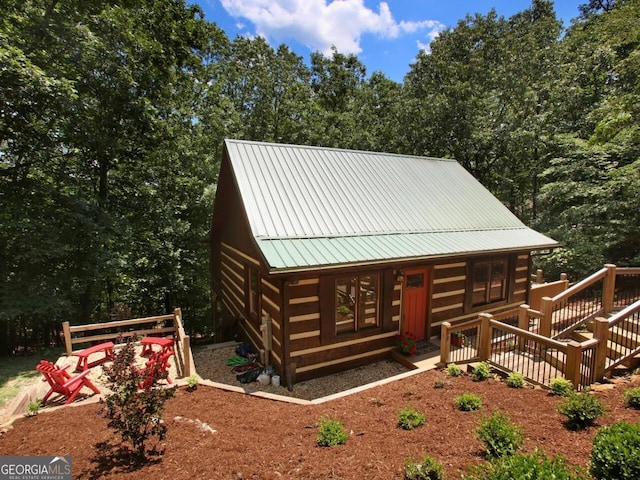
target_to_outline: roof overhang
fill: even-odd
[[[256,238],[257,244],[262,253],[270,273],[296,273],[350,266],[374,265],[433,259],[464,255],[477,255],[485,253],[546,250],[560,247],[559,243],[527,227],[503,229],[417,233],[397,233],[393,234],[308,238]]]

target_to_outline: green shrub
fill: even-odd
[[[550,385],[551,392],[553,395],[565,397],[569,395],[574,392],[574,388],[572,383],[568,380],[562,377],[558,377],[551,380]]]
[[[319,446],[328,447],[345,444],[348,438],[348,435],[341,422],[323,416],[318,423],[318,427],[320,431],[316,438]]]
[[[187,378],[187,388],[189,391],[193,391],[197,389],[198,383],[198,379],[196,375],[192,375]]]
[[[443,468],[440,462],[431,457],[424,455],[421,462],[415,461],[410,457],[405,461],[405,471],[404,476],[405,480],[442,480],[444,477]]]
[[[29,403],[27,407],[27,412],[23,415],[26,417],[32,417],[37,415],[38,414],[41,407],[41,400],[40,398],[36,398],[35,400]]]
[[[489,379],[491,376],[491,366],[486,362],[480,362],[474,369],[472,375],[472,381],[483,381]]]
[[[520,427],[510,422],[510,418],[507,414],[496,411],[489,417],[483,418],[477,431],[478,436],[485,446],[487,456],[490,458],[497,458],[515,454],[523,443],[522,431]]]
[[[510,387],[515,388],[521,388],[523,387],[525,382],[524,377],[521,373],[517,372],[511,372],[508,376],[506,380],[506,384]]]
[[[120,434],[123,441],[131,443],[136,453],[143,458],[146,454],[146,442],[153,437],[157,437],[158,441],[162,441],[166,435],[167,428],[162,419],[165,401],[175,395],[175,388],[163,388],[157,387],[158,381],[167,375],[157,369],[145,389],[139,389],[139,385],[145,378],[145,374],[135,367],[135,355],[133,339],[127,343],[118,353],[115,357],[111,367],[105,367],[104,371],[110,383],[110,389],[113,393],[105,397],[105,405],[104,414],[108,420],[108,427],[112,428]]]
[[[591,472],[596,479],[636,480],[640,478],[640,442],[640,424],[632,424],[622,421],[599,429],[593,441],[593,448],[590,456]]]
[[[597,398],[588,392],[578,393],[574,392],[565,398],[559,409],[559,413],[567,417],[566,426],[573,430],[580,430],[592,425],[596,419],[604,414],[604,404]]]
[[[627,390],[624,394],[623,399],[626,406],[637,409],[640,409],[640,387],[636,387]]]
[[[406,407],[400,411],[398,415],[398,426],[405,430],[411,430],[419,427],[424,425],[426,419],[425,415],[417,411],[411,407]]]
[[[446,371],[449,376],[456,377],[461,376],[463,372],[461,368],[456,364],[455,363],[451,363],[447,365],[447,367]]]
[[[472,393],[464,393],[459,396],[455,398],[455,402],[459,410],[464,411],[472,411],[479,410],[482,406],[482,402],[481,398],[477,395]]]
[[[557,456],[552,459],[548,459],[545,454],[537,450],[532,454],[516,454],[496,459],[490,463],[477,466],[471,468],[471,474],[464,476],[465,480],[512,480],[516,479],[549,480],[583,480],[587,477],[576,467],[569,467],[563,457]]]

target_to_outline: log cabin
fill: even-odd
[[[249,341],[290,387],[293,383],[389,358],[398,333],[410,333],[421,339],[430,339],[444,320],[453,323],[469,319],[481,312],[497,312],[527,302],[532,253],[559,247],[557,242],[527,227],[455,160],[317,147],[225,140],[211,224],[210,255],[212,297],[225,318],[232,319],[245,340]]]

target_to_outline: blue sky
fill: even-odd
[[[428,48],[429,42],[444,28],[453,27],[468,14],[480,13],[485,15],[494,7],[498,14],[508,17],[531,6],[531,0],[280,0],[196,0],[205,12],[205,18],[221,27],[232,40],[238,35],[254,37],[261,34],[274,48],[282,43],[286,44],[308,63],[310,52],[319,51],[329,55],[331,46],[335,45],[340,53],[355,53],[366,66],[368,75],[379,70],[393,80],[401,82],[420,48]],[[588,0],[555,0],[555,13],[564,23],[566,28],[579,13],[578,7]]]

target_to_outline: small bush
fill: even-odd
[[[317,425],[320,431],[316,438],[319,446],[328,447],[345,444],[348,438],[348,435],[341,422],[326,417],[322,417]]]
[[[197,389],[198,384],[198,380],[197,376],[193,375],[192,375],[187,378],[187,388],[189,391],[193,391]]]
[[[575,391],[572,383],[568,380],[564,378],[559,377],[551,380],[550,384],[551,394],[558,396],[566,397]]]
[[[483,381],[489,379],[491,376],[491,366],[486,362],[480,362],[474,369],[472,375],[472,381]]]
[[[593,448],[590,456],[591,470],[592,475],[597,479],[635,480],[640,478],[640,457],[638,453],[640,449],[640,425],[622,421],[599,429],[593,441]]]
[[[576,467],[569,467],[563,457],[559,456],[549,459],[544,454],[537,450],[532,454],[515,454],[497,459],[488,464],[484,464],[470,468],[472,474],[463,476],[467,480],[503,480],[524,479],[547,480],[583,480],[587,477]]]
[[[410,457],[405,461],[405,471],[404,476],[405,480],[442,480],[444,476],[442,464],[435,459],[431,457],[424,455],[421,462],[415,461]]]
[[[449,376],[456,377],[461,376],[463,372],[461,368],[456,364],[455,363],[451,363],[447,365],[447,367],[446,371]]]
[[[36,398],[36,399],[28,404],[27,411],[24,415],[26,417],[32,417],[38,415],[39,411],[41,407],[41,400],[40,398]]]
[[[523,443],[522,431],[520,427],[510,422],[509,415],[497,411],[490,417],[486,417],[481,420],[477,433],[478,437],[485,444],[486,453],[489,458],[497,458],[515,454]]]
[[[459,410],[464,411],[472,411],[479,410],[482,406],[482,402],[481,398],[477,395],[472,393],[464,393],[459,396],[455,398],[455,402]]]
[[[637,409],[640,409],[640,387],[636,387],[627,390],[624,394],[623,399],[626,406]]]
[[[411,407],[406,407],[398,413],[398,426],[405,430],[411,430],[419,427],[424,425],[426,419],[425,415],[417,411]]]
[[[511,372],[508,376],[506,380],[506,384],[510,387],[513,388],[521,388],[523,387],[525,382],[524,377],[521,373],[517,372]]]
[[[596,419],[604,414],[604,407],[602,402],[593,395],[587,392],[579,393],[573,393],[567,396],[559,408],[559,413],[567,417],[566,426],[573,430],[580,430],[592,425]]]
[[[152,437],[157,437],[158,441],[162,441],[166,435],[167,428],[162,419],[165,401],[175,395],[175,388],[157,388],[157,382],[162,378],[162,373],[158,371],[154,372],[154,376],[147,387],[140,390],[139,385],[144,378],[144,374],[135,368],[134,362],[135,354],[133,341],[129,341],[115,356],[112,367],[105,367],[104,371],[110,383],[110,389],[115,393],[105,396],[105,404],[104,415],[108,420],[108,427],[112,428],[118,432],[124,441],[131,442],[136,454],[142,457],[146,456],[146,443]]]

